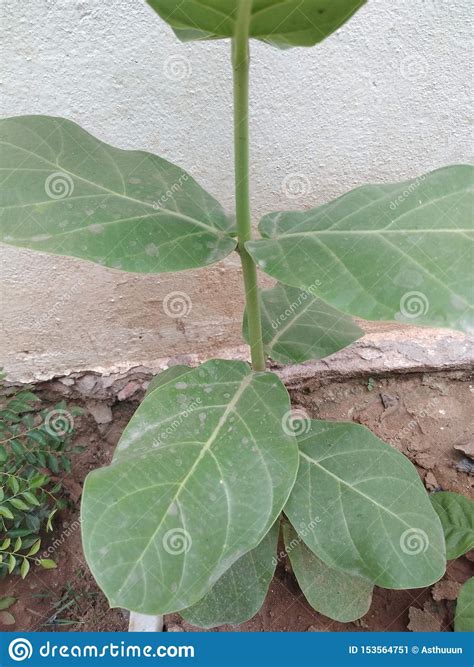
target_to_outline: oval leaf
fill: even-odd
[[[457,632],[474,632],[474,577],[471,577],[462,587],[458,597],[454,622],[454,630]]]
[[[438,580],[445,571],[445,548],[442,527],[415,468],[407,458],[375,436],[367,428],[351,423],[339,423],[307,420],[299,422],[295,430],[299,435],[300,465],[296,482],[285,509],[287,516],[309,548],[328,565],[367,579],[382,587],[395,589],[425,587]]]
[[[313,296],[310,292],[278,283],[274,288],[261,291],[262,328],[265,351],[273,360],[283,363],[299,363],[313,359],[319,359],[334,353],[350,344],[362,336],[363,332],[350,317],[333,308],[320,299]],[[245,312],[243,330],[244,337],[248,342],[248,329],[247,316]]]
[[[305,597],[313,608],[320,613],[340,622],[347,623],[360,618],[366,614],[370,607],[372,599],[373,584],[367,580],[328,566],[315,555],[304,543],[290,524],[286,523],[283,528],[285,543],[285,549],[290,559],[296,578]]]
[[[26,554],[27,557],[34,555],[39,551],[41,544],[41,539],[37,539],[32,545],[29,550]]]
[[[3,625],[14,625],[15,623],[15,619],[11,613],[4,611],[0,611],[0,624]]]
[[[0,506],[0,516],[11,520],[14,519],[14,516],[10,510],[5,506]]]
[[[11,574],[15,568],[17,563],[16,559],[11,553],[8,558],[8,564],[7,569],[8,567],[8,573]]]
[[[185,620],[195,626],[203,628],[210,628],[226,624],[238,625],[252,618],[260,609],[264,601],[276,567],[276,553],[279,530],[279,519],[256,548],[248,552],[233,564],[218,581],[204,598],[196,604],[179,613]]]
[[[235,248],[235,240],[230,237],[230,223],[219,204],[199,186],[189,174],[159,157],[142,151],[124,151],[101,142],[72,122],[64,119],[41,116],[27,116],[0,120],[0,140],[3,144],[2,156],[4,184],[0,201],[0,240],[6,243],[61,255],[71,255],[125,271],[155,273],[201,267],[220,260]]]
[[[430,496],[431,502],[441,521],[445,535],[447,558],[451,560],[459,557],[474,547],[474,503],[468,498],[462,495],[451,492],[438,492]]]
[[[237,27],[238,6],[246,5],[248,28],[249,36],[282,48],[288,48],[294,46],[312,46],[321,41],[337,29],[346,21],[364,4],[366,0],[276,0],[212,0],[182,0],[178,3],[174,0],[147,0],[151,7],[166,21],[172,26],[178,37],[184,41],[234,37]]]
[[[309,211],[271,214],[261,220],[260,230],[264,239],[249,242],[245,245],[262,270],[284,283],[305,289],[318,284],[316,294],[342,311],[368,319],[397,319],[408,323],[447,326],[469,331],[473,325],[472,289],[468,278],[471,269],[473,232],[472,201],[473,168],[468,166],[451,166],[400,184],[392,185],[370,185],[359,188],[328,204]]]
[[[41,503],[39,501],[34,495],[34,494],[29,491],[22,492],[22,496],[27,500],[30,505],[35,506],[40,506]]]
[[[30,509],[28,505],[19,498],[11,498],[7,500],[13,507],[19,510],[26,511]]]
[[[151,615],[177,611],[191,606],[203,597],[230,566],[244,554],[258,545],[277,518],[293,485],[298,464],[297,440],[283,431],[282,422],[290,407],[288,394],[279,379],[272,373],[255,373],[243,362],[214,360],[188,373],[186,377],[154,389],[144,400],[124,432],[110,466],[93,472],[87,477],[83,495],[82,524],[85,555],[93,573],[112,605]]]
[[[39,558],[38,563],[43,569],[56,569],[57,565],[55,561],[51,559],[40,559]]]
[[[8,609],[15,603],[17,599],[15,597],[7,596],[8,597],[4,597],[0,598],[0,610],[4,610]]]
[[[27,575],[30,569],[30,564],[27,558],[23,558],[22,565],[21,563],[20,570],[20,574],[22,579],[24,579]]]

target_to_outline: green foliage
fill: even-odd
[[[409,460],[392,447],[381,441],[363,426],[351,423],[340,423],[309,420],[297,426],[300,455],[300,463],[297,480],[285,508],[285,513],[308,547],[327,565],[364,578],[384,588],[414,588],[431,585],[444,575],[446,561],[443,531],[438,517],[432,506],[416,470]]]
[[[170,376],[147,395],[123,433],[110,466],[93,472],[87,478],[83,494],[82,521],[85,555],[94,575],[114,606],[122,606],[148,614],[176,611],[198,602],[233,563],[260,543],[281,512],[296,477],[299,456],[292,432],[285,433],[281,425],[291,408],[287,391],[275,374],[253,373],[244,362],[212,360],[171,380]],[[157,567],[160,573],[160,585],[155,584]]]
[[[412,464],[360,425],[294,419],[287,391],[276,374],[265,371],[265,354],[284,364],[327,356],[356,340],[363,333],[349,316],[468,328],[472,322],[469,252],[472,247],[472,167],[454,165],[397,185],[367,185],[317,209],[271,214],[262,219],[260,240],[252,240],[249,171],[249,37],[283,47],[312,45],[327,37],[364,4],[362,0],[150,0],[150,4],[183,40],[232,38],[235,109],[236,226],[217,203],[185,172],[155,155],[110,147],[67,120],[37,116],[6,119],[0,125],[7,188],[2,189],[0,237],[5,243],[63,255],[71,255],[126,271],[154,273],[207,266],[236,249],[241,259],[246,298],[244,333],[251,347],[252,369],[243,362],[213,360],[196,369],[176,365],[155,377],[120,441],[111,464],[88,475],[83,494],[82,526],[85,555],[93,573],[112,605],[148,614],[182,611],[184,617],[203,628],[248,619],[260,606],[274,571],[279,516],[283,508],[290,522],[285,528],[286,547],[297,578],[310,603],[320,612],[344,622],[366,613],[374,584],[395,589],[425,587],[443,576],[446,560],[443,526],[450,558],[472,545],[472,524],[466,520],[467,503],[439,494],[431,502]],[[46,568],[55,567],[53,560],[39,557],[41,531],[61,505],[58,472],[69,470],[70,432],[50,428],[68,414],[63,403],[56,406],[57,419],[36,411],[36,397],[28,390],[12,397],[2,408],[0,458],[3,468],[0,506],[2,571],[26,576],[33,560]],[[466,584],[458,602],[457,630],[469,627],[472,585]],[[258,290],[256,265],[280,282],[270,290]],[[369,377],[366,389],[373,390],[376,382]]]
[[[363,331],[348,317],[306,291],[281,284],[277,284],[274,288],[261,291],[262,327],[264,348],[269,357],[282,363],[299,363],[313,359],[318,359],[328,356],[352,343],[363,335]],[[249,341],[247,313],[244,314],[243,337]]]
[[[344,23],[364,4],[366,0],[287,0],[283,1],[267,0],[182,0],[178,3],[174,0],[146,0],[159,15],[171,25],[179,38],[183,41],[226,38],[234,36],[238,28],[240,6],[244,21],[248,23],[248,33],[250,37],[284,48],[295,46],[312,46],[321,41]]]
[[[466,276],[470,275],[473,244],[473,192],[472,187],[474,168],[464,165],[447,167],[400,184],[363,186],[321,207],[308,211],[279,212],[265,216],[258,227],[264,239],[248,242],[246,247],[261,269],[283,283],[304,289],[317,285],[316,294],[340,310],[367,319],[396,319],[410,323],[454,327],[468,332],[473,324],[472,288]]]
[[[9,188],[3,188],[0,202],[3,209],[0,239],[6,243],[62,255],[71,255],[126,271],[155,273],[200,267],[220,260],[235,248],[236,242],[232,235],[231,223],[218,203],[209,195],[183,170],[156,156],[142,151],[125,151],[114,148],[96,139],[70,120],[42,116],[25,116],[0,120],[0,140],[5,143],[2,152],[2,167],[9,184]]]
[[[42,533],[52,529],[52,520],[56,512],[67,504],[62,496],[62,483],[58,475],[70,472],[70,455],[83,449],[72,446],[73,419],[80,411],[74,408],[66,409],[66,402],[60,402],[52,408],[42,408],[40,401],[31,389],[27,389],[8,394],[0,403],[0,577],[17,572],[23,578],[27,577],[32,562],[46,568],[56,567],[54,561],[40,557]]]
[[[454,622],[454,630],[457,632],[474,632],[474,577],[472,577],[462,587],[458,597]]]
[[[181,614],[184,619],[193,625],[204,628],[210,628],[225,624],[240,624],[251,618],[258,612],[264,601],[271,581],[273,577],[277,561],[275,557],[279,532],[279,521],[277,521],[257,547],[248,552],[233,564],[217,582],[205,597],[193,606],[185,610]]]
[[[17,600],[15,597],[8,596],[0,598],[0,625],[13,625],[15,622],[15,618],[8,610],[15,604]]]
[[[432,504],[437,513],[441,521],[445,535],[447,558],[450,560],[457,558],[470,550],[474,548],[474,502],[468,498],[459,494],[451,492],[437,492],[430,496]]]
[[[365,615],[369,609],[372,599],[373,584],[367,580],[326,565],[312,550],[308,548],[290,524],[286,523],[283,529],[285,541],[285,548],[291,562],[297,580],[306,598],[313,608],[328,617],[343,623],[351,622]]]

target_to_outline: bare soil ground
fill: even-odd
[[[396,375],[372,378],[366,377],[343,382],[311,380],[292,392],[293,405],[304,409],[311,417],[333,420],[350,420],[366,425],[377,435],[409,457],[416,466],[428,490],[449,490],[473,497],[472,461],[461,451],[472,439],[472,422],[474,387],[471,376],[464,372],[439,373]],[[88,570],[82,553],[79,524],[80,495],[84,478],[90,470],[108,463],[122,431],[136,407],[136,403],[118,402],[112,406],[113,420],[99,425],[90,413],[78,419],[78,442],[87,445],[86,451],[75,459],[71,476],[65,479],[71,506],[57,519],[54,533],[44,544],[52,549],[51,557],[58,561],[58,569],[47,571],[33,569],[24,582],[17,576],[0,581],[0,596],[11,595],[18,599],[10,610],[16,621],[14,626],[0,626],[0,630],[27,631],[119,631],[127,629],[127,613],[118,609],[111,610]],[[472,575],[474,557],[472,553],[450,562],[444,579],[433,587],[407,591],[391,591],[375,588],[372,607],[362,620],[348,624],[337,623],[315,612],[305,601],[292,574],[289,562],[280,563],[263,608],[253,619],[238,627],[224,626],[216,631],[368,631],[451,630],[455,600],[460,586]],[[196,631],[176,614],[165,618],[166,630],[171,631]]]

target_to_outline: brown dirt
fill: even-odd
[[[440,489],[455,491],[473,498],[473,477],[456,466],[462,465],[463,453],[454,447],[469,443],[474,386],[466,372],[444,372],[372,378],[365,377],[342,382],[334,380],[322,383],[313,379],[291,393],[294,405],[306,410],[311,417],[333,420],[351,420],[366,425],[377,435],[407,455],[416,465],[421,477],[429,490]],[[10,610],[17,622],[12,626],[0,626],[0,630],[116,631],[127,630],[127,613],[117,609],[111,610],[88,570],[82,554],[79,525],[79,496],[84,477],[90,470],[108,463],[120,435],[136,406],[130,403],[118,403],[113,406],[113,422],[99,426],[89,413],[78,420],[78,442],[88,445],[87,450],[74,461],[72,476],[66,479],[71,505],[57,521],[54,536],[43,544],[52,548],[51,556],[59,563],[58,569],[47,571],[33,569],[25,581],[13,576],[0,582],[0,596],[11,595],[18,599]],[[443,582],[432,588],[403,591],[391,591],[375,588],[372,607],[364,618],[354,623],[343,624],[332,621],[311,609],[302,596],[288,562],[280,563],[266,601],[258,615],[239,627],[224,626],[217,631],[366,631],[447,630],[451,630],[456,590],[472,573],[472,553],[449,563]],[[196,631],[176,614],[165,617],[167,631]]]

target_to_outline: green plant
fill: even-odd
[[[41,408],[41,402],[29,387],[21,391],[7,391],[3,385],[4,375],[0,373],[0,387],[6,393],[0,402],[0,577],[17,572],[24,578],[29,573],[31,563],[35,563],[46,569],[56,567],[55,562],[39,553],[41,548],[41,532],[52,530],[52,520],[57,511],[65,507],[66,503],[63,497],[61,480],[55,476],[58,472],[70,472],[70,455],[83,449],[72,446],[73,416],[80,412],[76,407],[67,411],[65,402],[58,403],[52,408]]]
[[[266,371],[266,355],[285,363],[327,356],[363,335],[351,316],[467,328],[472,314],[468,301],[469,192],[473,173],[469,166],[451,166],[400,184],[364,186],[324,206],[305,212],[281,212],[265,216],[259,227],[262,239],[252,238],[249,172],[249,38],[257,39],[279,47],[312,46],[332,33],[364,3],[360,0],[148,0],[182,40],[231,38],[234,86],[236,225],[227,217],[220,205],[185,172],[159,157],[140,151],[121,151],[99,141],[68,120],[38,116],[5,119],[1,127],[9,186],[5,192],[1,229],[4,242],[57,254],[72,255],[125,271],[155,273],[204,267],[237,250],[241,260],[246,299],[244,335],[250,346],[251,367],[243,362],[212,360],[195,369],[177,366],[157,376],[122,436],[110,466],[91,472],[85,483],[82,512],[83,545],[89,566],[112,605],[152,615],[178,611],[199,626],[244,621],[261,606],[275,566],[276,537],[282,510],[289,521],[285,529],[286,550],[311,604],[336,620],[354,618],[366,612],[374,583],[388,588],[419,588],[437,581],[445,572],[446,556],[442,525],[411,462],[358,424],[316,421],[291,411],[288,393],[276,374]],[[259,291],[256,266],[279,281],[272,290]],[[310,581],[321,581],[322,595],[308,589]]]
[[[471,577],[461,588],[457,601],[454,622],[454,631],[474,632],[474,577]]]
[[[67,582],[59,598],[54,601],[52,605],[52,614],[46,621],[45,626],[69,626],[80,625],[85,622],[78,620],[81,616],[81,607],[86,603],[88,608],[96,599],[97,595],[97,591],[79,590],[74,587],[71,583]],[[43,597],[51,598],[50,594],[44,594]]]
[[[438,514],[442,524],[445,537],[446,547],[446,555],[448,560],[455,559],[474,548],[474,502],[462,495],[452,492],[445,492],[441,492],[433,493],[430,497],[433,506]]]
[[[17,600],[15,597],[8,596],[0,598],[0,625],[13,625],[15,622],[15,617],[8,611],[15,604]]]

